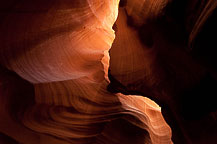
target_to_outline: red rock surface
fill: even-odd
[[[0,144],[14,143],[29,144],[92,144],[142,144],[146,143],[151,144],[193,144],[215,144],[217,132],[216,112],[217,108],[215,100],[217,84],[214,55],[215,51],[211,48],[216,46],[213,39],[207,32],[215,31],[216,0],[201,1],[155,0],[121,0],[119,5],[119,0],[27,0],[19,1],[7,0],[0,2],[0,128]],[[208,50],[204,49],[207,42]]]

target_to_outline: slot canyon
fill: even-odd
[[[174,144],[217,144],[217,93],[217,39],[217,0],[212,0],[0,0],[0,144]]]

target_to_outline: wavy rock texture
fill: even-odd
[[[199,2],[200,1],[191,2],[190,8],[188,9],[192,10],[193,9],[196,14],[197,15],[193,15],[189,16],[189,21],[193,21],[194,25],[189,37],[189,46],[190,44],[191,48],[194,46],[192,46],[196,37],[203,27],[208,18],[212,15],[214,10],[216,9],[217,5],[217,1],[213,0],[207,0],[209,1],[205,1]]]
[[[197,59],[194,54],[188,51],[188,44],[191,31],[200,24],[194,22],[199,21],[198,17],[203,17],[202,11],[206,9],[207,13],[203,20],[207,23],[208,15],[214,20],[208,23],[207,27],[212,26],[209,30],[215,35],[216,31],[216,11],[214,3],[211,7],[207,7],[206,2],[204,5],[200,0],[197,4],[202,6],[198,9],[190,6],[196,1],[181,1],[175,0],[170,2],[166,5],[158,3],[156,9],[160,8],[162,10],[158,16],[147,15],[152,18],[146,19],[143,13],[146,9],[138,6],[135,16],[129,14],[129,9],[127,4],[135,2],[128,1],[122,4],[120,9],[118,18],[114,26],[116,33],[116,37],[110,51],[110,78],[111,82],[109,89],[114,92],[121,92],[125,94],[134,94],[146,96],[154,100],[161,105],[163,114],[173,131],[173,141],[178,144],[189,143],[202,144],[209,143],[216,144],[216,130],[217,124],[216,119],[212,116],[217,110],[215,101],[216,89],[216,72],[217,67],[214,61],[216,61],[216,48],[215,39],[207,31],[198,41],[198,45],[202,45],[200,50],[200,54]],[[194,15],[193,26],[188,25],[188,18]],[[207,56],[204,60],[211,60],[205,65],[202,56]],[[212,63],[215,67],[209,68]],[[206,42],[205,37],[210,40]],[[198,14],[193,13],[195,10]],[[194,35],[198,37],[198,33]],[[204,127],[200,129],[196,127]],[[207,132],[208,134],[203,134]]]
[[[119,5],[119,0],[15,0],[0,1],[0,127],[0,143],[25,144],[132,144],[166,144],[170,143],[181,144],[217,144],[217,107],[215,98],[217,94],[216,38],[211,36],[216,34],[217,14],[215,0],[135,0],[121,0]]]
[[[109,50],[115,37],[112,27],[118,15],[118,0],[84,0],[66,1],[68,0],[45,1],[40,0],[31,2],[23,1],[15,3],[8,12],[3,13],[4,20],[1,23],[0,28],[1,32],[0,37],[0,61],[3,66],[15,72],[29,82],[23,82],[13,74],[9,75],[5,74],[3,69],[1,81],[5,86],[1,93],[1,98],[6,105],[1,106],[0,115],[3,117],[0,131],[21,143],[28,144],[42,143],[63,144],[68,143],[83,144],[92,143],[107,144],[134,143],[148,143],[165,144],[172,143],[171,138],[171,132],[170,128],[163,119],[159,106],[147,98],[135,96],[127,96],[120,94],[113,94],[107,91],[107,87],[109,83],[108,75],[109,59]],[[25,89],[32,89],[32,83],[35,89],[28,94],[34,96],[34,101],[25,108],[22,104],[16,108],[16,112],[13,117],[7,114],[10,109],[10,103],[7,97],[14,97],[14,95],[24,94]],[[8,94],[9,86],[14,81],[18,84],[26,83],[31,86],[24,87]],[[122,127],[118,127],[116,123],[117,119],[123,123]],[[129,131],[137,129],[138,134],[129,134]],[[121,131],[123,127],[128,127],[125,131]],[[138,58],[143,58],[142,53]],[[17,132],[13,131],[15,128]]]

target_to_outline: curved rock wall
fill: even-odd
[[[164,120],[161,113],[160,108],[149,99],[135,96],[127,96],[120,94],[113,94],[107,91],[107,87],[109,83],[108,75],[109,59],[109,51],[115,37],[115,33],[112,27],[118,16],[118,0],[81,0],[70,1],[64,0],[57,0],[44,2],[40,1],[26,2],[28,1],[21,1],[13,5],[10,11],[5,13],[4,19],[1,23],[0,28],[1,32],[0,37],[0,61],[3,66],[10,70],[15,72],[21,77],[29,82],[34,86],[34,90],[31,91],[34,96],[33,103],[27,107],[19,106],[13,114],[16,116],[5,115],[11,106],[8,99],[9,95],[3,91],[1,96],[9,106],[1,106],[4,108],[1,113],[5,118],[2,122],[5,126],[1,127],[0,131],[11,137],[20,143],[29,144],[43,144],[48,143],[57,144],[74,143],[78,144],[97,143],[105,144],[106,143],[122,143],[123,139],[130,144],[136,136],[126,137],[120,136],[128,133],[126,131],[120,133],[121,129],[115,126],[115,119],[121,119],[125,122],[124,127],[128,127],[129,132],[132,127],[139,130],[141,141],[137,141],[138,144],[146,142],[151,143],[172,143],[171,138],[171,130]],[[22,99],[25,92],[19,93],[14,92],[10,95],[19,95]],[[12,77],[6,74],[2,73],[2,77]],[[2,78],[1,80],[3,84],[7,79]],[[13,130],[19,131],[19,134]],[[8,83],[13,83],[13,80]],[[112,133],[109,129],[112,129]],[[111,142],[107,142],[113,139]]]

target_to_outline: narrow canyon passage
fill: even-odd
[[[10,137],[19,143],[30,144],[43,144],[48,143],[57,144],[74,143],[78,144],[97,143],[102,144],[139,143],[160,143],[164,144],[171,143],[171,130],[164,120],[159,107],[147,98],[135,96],[128,96],[121,94],[114,94],[107,91],[107,87],[109,83],[108,75],[109,59],[109,50],[113,42],[115,35],[112,27],[116,20],[118,13],[118,6],[119,2],[115,0],[109,1],[84,1],[86,0],[69,3],[65,1],[58,1],[45,5],[40,1],[33,3],[20,2],[11,13],[6,13],[4,21],[1,24],[1,48],[0,50],[2,70],[1,75],[1,82],[4,87],[1,92],[1,113],[2,118],[0,132]],[[29,10],[30,7],[36,8],[33,11]],[[116,123],[122,123],[119,128]],[[14,83],[15,88],[9,86]],[[12,100],[19,98],[17,102]],[[15,103],[16,109],[12,108]],[[24,103],[22,99],[28,100]],[[28,93],[24,89],[29,89]],[[23,11],[17,14],[17,11]],[[6,25],[9,29],[5,29]],[[33,6],[38,6],[38,9]]]
[[[187,47],[186,34],[181,23],[176,23],[176,20],[169,13],[154,21],[146,21],[142,24],[138,24],[135,17],[127,10],[129,6],[119,8],[119,15],[113,29],[116,31],[116,37],[110,51],[110,64],[111,84],[109,85],[109,89],[114,92],[121,92],[125,94],[136,94],[149,97],[150,98],[162,106],[163,115],[173,130],[173,139],[175,143],[216,143],[217,127],[215,117],[216,106],[214,98],[216,94],[216,80],[213,71],[211,76],[209,70],[198,62],[198,60],[193,57],[186,51]],[[209,45],[209,50],[211,51],[215,51],[215,45],[212,40],[214,38],[207,38],[208,43],[202,45]],[[216,15],[214,14],[210,21],[209,25],[213,25]],[[214,59],[215,52],[210,54],[210,58],[204,58],[204,60]],[[210,27],[209,33],[214,33],[216,28]],[[203,57],[203,54],[210,53],[209,51],[204,51],[199,55]],[[202,44],[206,38],[204,38],[199,40]],[[208,137],[205,133],[207,132],[210,133]],[[215,60],[211,60],[208,62],[212,63]],[[210,97],[205,100],[204,96]],[[197,128],[201,127],[201,130],[196,130]],[[209,34],[205,31],[207,36]]]
[[[189,0],[120,0],[58,0],[2,0],[0,4],[0,144],[143,144],[217,144],[217,126],[216,113],[217,107],[215,99],[217,86],[215,58],[216,49],[215,39],[208,34],[216,32],[216,12],[217,2],[213,0]]]

